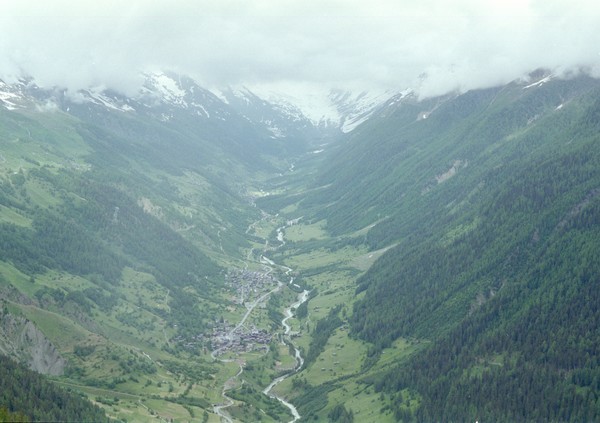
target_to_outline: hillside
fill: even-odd
[[[179,418],[210,410],[219,397],[211,379],[227,378],[230,369],[214,364],[209,349],[216,320],[243,314],[242,306],[234,309],[229,301],[230,289],[224,286],[229,267],[241,267],[251,240],[245,229],[262,214],[252,205],[256,184],[246,182],[287,167],[285,139],[275,139],[257,123],[251,122],[209,92],[184,79],[177,85],[166,76],[153,76],[141,97],[131,98],[108,92],[81,92],[82,99],[74,99],[57,90],[41,90],[30,82],[3,86],[4,107],[0,107],[0,293],[5,314],[1,327],[0,351],[41,372],[61,377],[59,382],[81,390],[120,419],[143,421],[160,409],[164,418]]]
[[[347,246],[365,242],[373,252],[392,246],[364,275],[358,278],[350,324],[351,338],[367,341],[371,346],[361,372],[374,368],[402,338],[428,344],[419,352],[387,369],[371,373],[362,381],[391,398],[389,407],[397,420],[442,421],[506,420],[511,421],[592,421],[599,418],[598,357],[598,277],[600,174],[598,81],[583,77],[567,81],[539,78],[540,83],[514,83],[508,86],[423,101],[408,97],[392,104],[353,133],[346,143],[337,145],[314,182],[314,188],[299,202],[297,214],[326,222],[326,228]]]
[[[110,421],[99,407],[95,406],[69,390],[62,389],[47,381],[39,374],[17,364],[4,356],[0,356],[0,370],[3,390],[0,396],[0,422],[55,421],[85,421],[106,422]],[[10,409],[20,410],[16,413],[8,411]]]

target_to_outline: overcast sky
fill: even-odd
[[[452,90],[466,90],[508,82],[542,66],[562,73],[585,67],[600,76],[600,1],[588,0],[285,0],[0,0],[0,76],[5,79],[23,73],[33,75],[41,86],[58,85],[72,89],[93,86],[105,86],[128,92],[137,89],[140,71],[166,69],[188,74],[207,86],[308,83],[328,89],[334,87],[361,89],[388,88],[400,90],[409,87],[419,89],[422,95],[442,94]]]

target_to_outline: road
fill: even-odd
[[[283,398],[271,392],[273,388],[287,378],[299,371],[302,367],[304,362],[299,349],[292,344],[290,336],[291,327],[286,322],[293,317],[292,309],[296,308],[308,299],[310,292],[306,290],[299,294],[298,300],[285,309],[284,313],[285,317],[282,319],[281,324],[284,329],[284,342],[293,347],[295,351],[296,364],[293,370],[288,373],[273,380],[263,391],[264,394],[272,398],[276,399],[289,409],[293,417],[290,423],[298,421],[301,417],[294,405],[288,402]],[[223,411],[234,404],[233,400],[227,396],[227,391],[233,387],[243,372],[243,363],[239,362],[240,368],[238,373],[227,380],[222,391],[222,396],[226,402],[222,404],[214,404],[213,409],[214,413],[220,416],[221,420],[229,423],[233,423],[232,419]],[[278,282],[277,287],[264,294],[258,298],[250,305],[242,318],[232,330],[228,333],[227,337],[232,338],[234,333],[242,327],[255,308],[283,286],[283,282]],[[268,274],[272,273],[277,264],[262,254],[258,260],[266,269]],[[277,238],[280,243],[279,248],[285,245],[284,232],[285,227],[277,228]],[[219,359],[218,356],[221,352],[222,348],[214,350],[211,354],[212,358],[219,361],[231,363],[236,360],[230,359]],[[283,266],[278,266],[285,270],[285,275],[290,277],[289,284],[293,284],[294,277],[289,275],[293,269]],[[268,216],[264,211],[261,219],[248,227],[246,233],[262,220]],[[251,254],[247,257],[250,258]]]

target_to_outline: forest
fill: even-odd
[[[468,169],[477,178],[455,176],[444,194],[459,188],[468,194],[453,193],[459,198],[449,203],[451,207],[462,201],[460,214],[433,203],[416,218],[414,227],[403,225],[407,240],[385,254],[358,282],[356,293],[364,293],[365,297],[355,303],[351,322],[354,335],[371,343],[380,352],[399,337],[433,340],[429,347],[381,377],[370,380],[377,388],[397,397],[393,407],[399,420],[440,421],[484,420],[521,421],[594,421],[600,418],[599,363],[596,351],[600,351],[598,286],[600,271],[598,256],[600,249],[600,159],[597,120],[600,103],[595,100],[583,114],[573,116],[571,126],[555,120],[525,132],[513,142],[514,150],[505,151],[500,166]],[[421,396],[420,406],[413,416],[407,416],[399,394],[405,388]],[[369,233],[376,246],[379,229]],[[447,203],[436,197],[437,204]]]
[[[39,373],[32,371],[0,354],[0,379],[2,383],[2,390],[0,390],[0,422],[31,422],[50,421],[57,422],[61,421],[76,422],[92,421],[97,422],[111,422],[102,409],[94,405],[77,393],[68,391],[57,386],[52,382],[48,381]]]

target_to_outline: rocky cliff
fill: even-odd
[[[23,363],[26,363],[31,369],[43,374],[54,375],[63,375],[66,364],[66,361],[59,353],[55,347],[33,323],[25,318],[4,312],[0,317],[0,353],[14,358]]]

